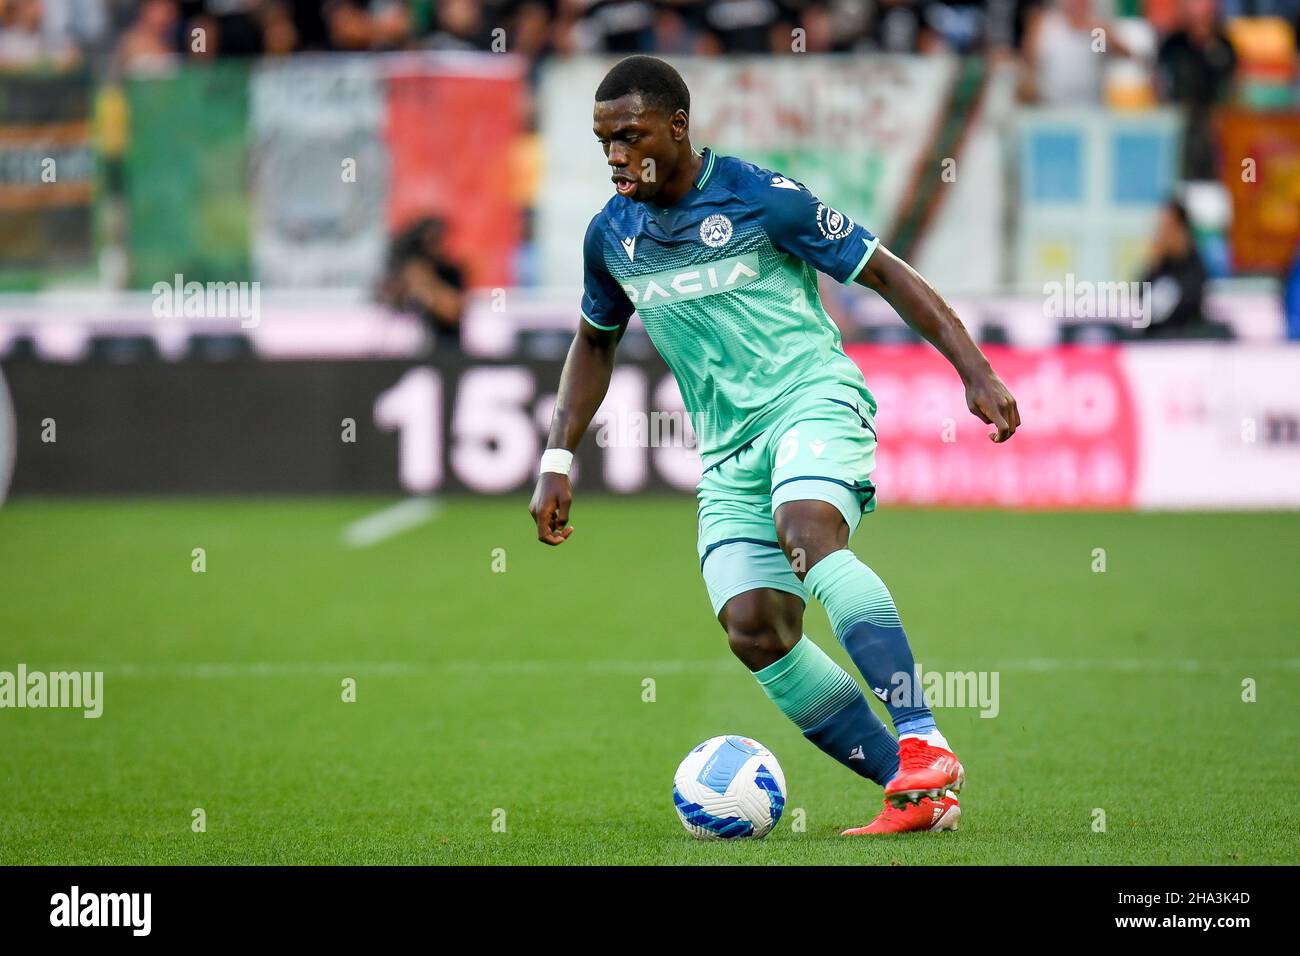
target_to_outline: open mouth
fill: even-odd
[[[629,178],[612,177],[612,181],[615,185],[617,193],[622,196],[629,196],[636,190],[637,184],[637,180]]]

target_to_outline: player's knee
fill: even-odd
[[[728,641],[733,654],[752,670],[759,670],[782,658],[790,648],[777,630],[769,624],[765,626],[738,626],[733,624],[727,628]]]
[[[726,631],[732,653],[752,670],[758,670],[782,658],[797,642],[801,635],[801,628],[798,622],[789,621],[756,592],[735,597],[726,605],[721,621]]]
[[[801,579],[817,563],[828,555],[845,547],[847,543],[847,526],[843,517],[835,506],[819,501],[793,501],[784,505],[777,511],[776,522],[779,542],[796,575]]]

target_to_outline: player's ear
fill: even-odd
[[[674,141],[680,142],[687,134],[689,126],[688,114],[682,109],[678,109],[673,115],[670,122],[672,128]]]

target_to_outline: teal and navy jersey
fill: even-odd
[[[584,242],[585,278],[582,312],[585,321],[606,331],[622,327],[636,310],[654,344],[674,373],[694,428],[705,468],[716,463],[759,434],[790,400],[815,388],[855,388],[875,408],[858,368],[843,352],[839,332],[824,310],[817,289],[817,270],[843,283],[853,282],[879,243],[877,238],[850,218],[824,204],[799,182],[733,157],[719,156],[704,148],[702,169],[691,191],[673,207],[661,207],[615,195],[591,221]]]

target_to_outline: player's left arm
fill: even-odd
[[[969,411],[998,430],[989,437],[995,442],[1004,442],[1013,435],[1021,423],[1015,400],[951,307],[932,285],[905,262],[880,245],[874,250],[854,281],[880,294],[901,318],[941,352],[954,367],[963,381]]]

